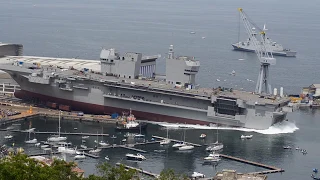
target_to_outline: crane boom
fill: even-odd
[[[265,31],[258,28],[260,31],[259,33],[261,37],[261,41],[260,42],[257,38],[257,34],[255,31],[256,27],[257,27],[253,22],[249,20],[246,14],[243,10],[242,8],[238,8],[239,13],[242,20],[247,33],[253,44],[254,48],[254,49],[259,60],[261,65],[256,87],[255,92],[259,94],[264,93],[269,94],[273,93],[271,91],[271,87],[268,82],[269,82],[269,67],[270,65],[274,65],[276,64],[276,60],[273,56],[271,52],[266,48],[265,35]]]

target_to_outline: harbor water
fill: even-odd
[[[130,1],[121,0],[115,1],[103,0],[95,0],[88,2],[83,0],[71,1],[66,2],[61,0],[43,1],[38,0],[24,1],[20,0],[12,1],[6,1],[0,0],[0,32],[1,42],[12,43],[20,43],[24,45],[24,55],[89,59],[98,59],[101,47],[110,48],[115,48],[120,52],[140,52],[145,55],[162,54],[157,63],[157,72],[165,73],[165,64],[164,57],[170,44],[174,44],[177,55],[187,55],[194,56],[200,60],[201,66],[196,80],[201,86],[210,87],[222,86],[254,91],[255,85],[259,70],[259,63],[255,54],[233,51],[231,44],[247,38],[242,24],[239,19],[237,8],[242,7],[251,19],[261,27],[266,23],[267,32],[272,39],[287,48],[298,52],[296,58],[277,57],[277,64],[270,67],[270,79],[272,88],[284,87],[285,94],[299,94],[302,87],[318,82],[319,73],[318,68],[320,64],[319,59],[320,53],[317,48],[320,41],[318,33],[320,29],[320,3],[315,0],[304,2],[296,0],[288,0],[278,1],[274,0],[253,2],[249,0],[237,1],[209,0],[197,1],[185,0],[167,1],[140,0]],[[282,179],[286,180],[310,178],[313,168],[319,168],[320,147],[318,133],[320,115],[319,110],[305,109],[288,114],[288,121],[263,131],[238,129],[228,129],[219,130],[219,141],[223,142],[225,147],[222,153],[286,169],[284,173],[268,175],[270,179]],[[172,168],[178,172],[189,173],[196,171],[202,172],[208,176],[223,169],[235,169],[240,172],[260,171],[260,168],[228,160],[222,160],[215,166],[202,165],[205,155],[204,147],[196,148],[191,152],[184,153],[156,144],[138,147],[147,151],[146,156],[148,160],[138,163],[125,161],[124,155],[129,151],[122,149],[113,149],[103,150],[99,159],[88,158],[78,164],[85,170],[87,175],[95,172],[95,164],[105,161],[104,156],[109,155],[111,163],[121,162],[153,172],[158,173],[164,168]],[[216,130],[200,127],[196,129],[174,129],[175,125],[169,125],[169,134],[171,138],[182,140],[184,131],[186,132],[186,141],[202,144],[216,141]],[[72,132],[76,126],[79,132],[89,132],[94,133],[103,131],[118,137],[114,143],[119,143],[123,138],[115,132],[112,124],[103,124],[67,121],[62,123],[62,131]],[[35,120],[31,123],[38,131],[57,131],[57,121]],[[14,133],[15,146],[21,146],[28,151],[36,152],[41,150],[31,145],[25,145],[26,134]],[[150,125],[147,130],[147,139],[150,140],[152,135],[166,136],[166,126]],[[295,150],[286,150],[282,148],[289,145],[295,147],[300,147],[307,150],[309,154],[305,155]],[[71,136],[67,138],[76,145],[80,145],[81,137]],[[253,134],[252,140],[240,140],[241,134]],[[203,142],[198,138],[201,133],[207,134],[207,138]],[[92,147],[96,137],[90,137],[87,144]],[[21,129],[27,129],[30,122],[22,122]],[[13,143],[0,138],[0,143],[9,145]],[[38,140],[45,140],[48,135],[37,135]],[[104,140],[113,143],[112,139],[106,137]],[[235,76],[228,75],[233,71],[237,72]],[[5,136],[6,132],[0,132],[1,137]],[[153,151],[163,149],[162,153]],[[67,159],[72,160],[68,155]]]
[[[319,157],[318,144],[319,138],[314,134],[317,134],[317,128],[320,124],[317,118],[319,115],[320,111],[307,109],[294,112],[289,115],[290,120],[274,126],[266,130],[252,130],[241,128],[218,128],[218,140],[224,144],[224,148],[221,153],[285,169],[284,173],[272,174],[268,175],[270,179],[303,179],[309,176],[313,168],[318,167]],[[114,164],[119,162],[155,173],[160,173],[163,168],[171,168],[180,173],[190,174],[194,171],[198,171],[203,173],[208,176],[213,176],[218,171],[225,169],[234,169],[240,172],[255,172],[265,170],[265,169],[237,162],[231,160],[223,159],[216,164],[205,164],[203,158],[209,155],[205,150],[207,144],[217,141],[217,128],[195,125],[171,124],[163,123],[155,124],[149,124],[147,130],[142,133],[146,135],[146,141],[151,141],[153,135],[165,137],[168,127],[169,137],[173,139],[183,140],[185,135],[186,141],[203,145],[190,151],[179,151],[172,148],[172,144],[168,146],[162,146],[158,144],[140,145],[134,147],[140,149],[147,151],[147,153],[143,153],[148,160],[142,162],[128,161],[125,157],[125,153],[138,153],[133,151],[119,148],[115,148],[105,149],[100,152],[98,159],[88,157],[81,161],[77,161],[80,167],[84,169],[86,176],[96,172],[96,165],[103,162],[108,162]],[[92,136],[83,143],[81,136],[68,136],[68,142],[72,142],[72,146],[80,148],[81,143],[91,148],[95,146],[95,140],[108,142],[110,144],[121,144],[125,133],[115,132],[115,124],[111,123],[82,122],[69,120],[63,120],[61,123],[61,132],[77,132],[100,133],[108,133],[110,137]],[[0,139],[0,143],[8,146],[23,147],[27,154],[34,154],[43,151],[37,146],[24,144],[24,141],[28,139],[28,133],[9,133],[15,137],[11,140]],[[42,131],[57,132],[58,126],[58,121],[53,119],[31,119],[32,127],[36,128],[36,131]],[[30,120],[25,121],[21,121],[21,126],[13,126],[19,129],[29,129]],[[39,141],[46,141],[49,135],[45,134],[36,134],[35,136]],[[240,135],[253,135],[253,138],[245,140],[240,139]],[[299,151],[294,148],[299,147],[307,150],[308,154],[304,155]],[[69,161],[74,161],[73,155],[65,155],[66,159]],[[133,143],[137,141],[133,138],[128,138],[127,143]],[[208,136],[203,140],[198,137],[203,133]],[[283,149],[283,146],[293,146],[292,150]],[[0,137],[7,135],[7,132],[0,132]],[[104,156],[108,156],[110,160],[106,161]],[[115,139],[111,138],[114,134],[117,138]],[[157,150],[165,150],[160,152]]]

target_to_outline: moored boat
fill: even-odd
[[[126,153],[126,158],[129,160],[138,160],[139,161],[146,160],[145,156],[142,156],[144,155],[137,153],[139,154],[134,155],[136,154],[132,154],[128,153],[127,155]]]
[[[192,172],[194,173],[190,176],[193,178],[205,178],[205,175],[199,172]]]
[[[8,139],[12,139],[14,137],[11,135],[7,135],[3,138]]]
[[[120,120],[120,122],[117,122],[116,129],[118,131],[134,131],[145,130],[147,126],[147,123],[141,122],[136,121],[136,119],[134,115],[133,116],[132,112],[130,108],[130,112],[128,116],[123,113],[123,115]]]
[[[190,150],[194,149],[194,146],[192,145],[188,145],[186,144],[178,148],[180,150]]]
[[[250,139],[254,136],[252,135],[241,135],[241,137],[239,138],[244,139]]]
[[[200,137],[202,139],[206,138],[206,134],[201,134]]]

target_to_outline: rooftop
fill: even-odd
[[[266,180],[267,178],[267,176],[266,175],[254,174],[246,174],[238,173],[234,170],[223,170],[222,172],[218,172],[214,178],[212,179],[217,180]]]

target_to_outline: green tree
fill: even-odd
[[[132,169],[127,170],[124,165],[121,164],[120,166],[113,166],[107,163],[104,163],[97,166],[100,176],[92,175],[88,175],[90,176],[86,179],[89,180],[123,180],[140,179],[135,175],[137,175],[137,171]]]
[[[189,180],[189,179],[186,175],[182,174],[178,174],[173,171],[175,170],[170,169],[166,169],[161,172],[159,178],[158,176],[158,180]]]
[[[55,160],[51,166],[49,166],[39,161],[27,157],[27,155],[21,154],[11,155],[4,158],[0,160],[0,180],[64,180],[68,179],[73,180],[80,180],[81,178],[77,176],[77,172],[72,172],[72,168],[75,167],[75,163],[68,163],[64,161]]]

